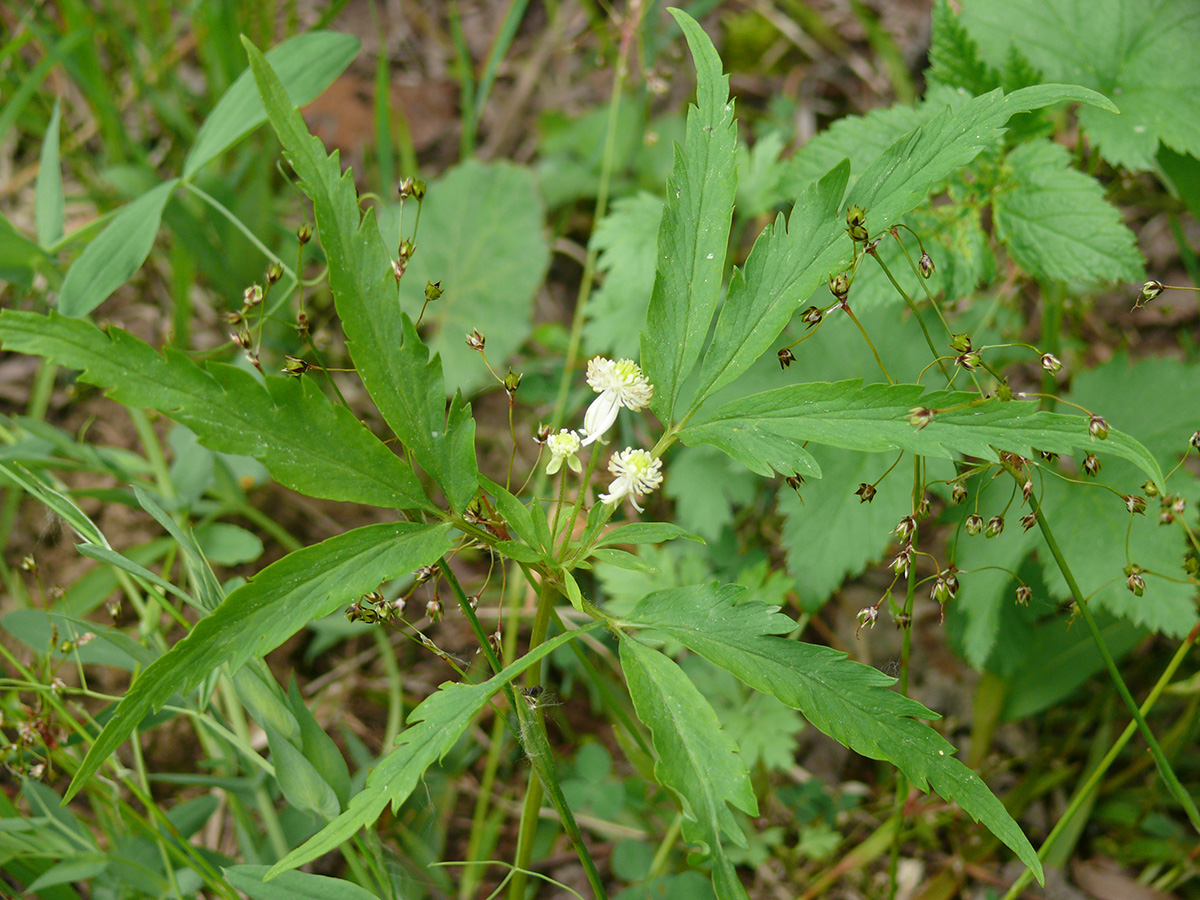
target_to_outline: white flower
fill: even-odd
[[[645,408],[653,396],[653,387],[647,380],[638,365],[629,359],[614,361],[598,356],[589,361],[587,369],[587,382],[599,395],[589,407],[585,415],[582,444],[586,446],[601,437],[613,424],[621,407],[636,411]]]
[[[547,466],[547,474],[552,475],[558,473],[565,459],[571,470],[577,473],[582,472],[580,460],[575,455],[580,449],[582,445],[579,436],[573,431],[565,428],[547,438],[546,444],[551,453],[551,458]]]
[[[631,447],[612,455],[607,468],[617,477],[610,484],[608,493],[601,495],[599,499],[606,504],[616,505],[629,496],[632,504],[640,512],[644,511],[635,498],[657,488],[662,483],[661,460],[653,457],[644,449],[635,449]]]

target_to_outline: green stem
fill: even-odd
[[[1131,738],[1138,727],[1137,722],[1130,722],[1108,752],[1078,789],[1061,817],[1038,851],[1038,858],[1044,861],[1053,848],[1056,842],[1072,823],[1072,819],[1089,800],[1097,788],[1101,779]],[[1200,622],[1198,622],[1180,645],[1166,668],[1153,687],[1140,709],[1143,719],[1151,710],[1200,635]],[[1033,878],[1033,873],[1026,868],[1004,896],[1003,900],[1015,900]]]
[[[1036,516],[1042,534],[1067,584],[1075,604],[1083,617],[1119,694],[1131,713],[1153,757],[1161,775],[1170,792],[1181,805],[1194,829],[1200,834],[1200,814],[1190,796],[1180,783],[1122,678],[1114,660],[1102,637],[1098,625],[1041,509],[1037,496],[1033,494],[1030,498],[1031,509]],[[1020,484],[1020,473],[1010,465],[1005,463],[1005,467]]]

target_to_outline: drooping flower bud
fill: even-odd
[[[1063,366],[1062,362],[1053,354],[1049,353],[1044,353],[1041,357],[1041,365],[1044,370],[1052,374],[1056,374],[1062,370]]]
[[[902,543],[908,541],[915,532],[917,527],[916,520],[913,516],[909,515],[902,518],[893,531],[893,532]]]
[[[818,324],[822,321],[824,315],[824,311],[816,306],[810,306],[801,313],[801,319],[807,326],[810,329]]]
[[[921,430],[927,426],[932,421],[936,414],[936,410],[925,407],[915,407],[910,409],[908,423],[917,430]]]
[[[951,336],[950,347],[958,353],[965,353],[972,350],[972,342],[970,336],[965,333],[958,333]]]
[[[1143,284],[1138,301],[1136,305],[1139,306],[1155,299],[1164,291],[1164,286],[1159,282],[1155,280],[1150,280]]]
[[[984,522],[981,516],[973,513],[967,517],[964,524],[965,530],[969,536],[978,536],[982,531],[984,526]]]
[[[935,269],[933,261],[927,252],[923,252],[918,261],[918,268],[923,278],[929,279],[933,273]]]
[[[296,233],[298,242],[302,245],[307,244],[311,239],[313,235],[313,226],[309,223],[304,223],[298,228]]]
[[[1031,512],[1022,517],[1021,522],[1024,530],[1028,531],[1034,527],[1037,523],[1038,517],[1036,512]]]
[[[993,538],[1001,534],[1004,529],[1005,522],[1002,516],[997,515],[990,518],[987,522],[985,528],[985,537],[989,538]]]
[[[1095,477],[1101,471],[1101,464],[1098,458],[1093,454],[1089,453],[1084,460],[1082,466],[1084,473],[1090,476]]]
[[[486,337],[477,330],[479,329],[475,329],[467,336],[465,341],[468,347],[478,352],[483,352],[486,344]]]
[[[1140,514],[1144,515],[1146,507],[1146,501],[1141,497],[1134,495],[1122,495],[1128,511],[1132,514]]]
[[[968,492],[965,486],[960,482],[955,482],[952,488],[951,495],[952,502],[956,505],[961,505],[967,498]]]
[[[1032,590],[1027,584],[1020,584],[1016,590],[1016,600],[1019,605],[1028,606],[1029,603],[1032,597]]]
[[[877,491],[874,485],[866,483],[860,483],[859,487],[854,493],[860,497],[860,503],[871,503],[875,496]]]
[[[795,361],[795,357],[791,350],[785,347],[779,350],[777,356],[782,369],[786,369],[790,367],[791,363]]]
[[[851,286],[851,281],[849,275],[845,272],[841,272],[831,277],[829,283],[829,288],[834,297],[841,303],[845,303]]]
[[[1143,596],[1145,591],[1145,582],[1140,572],[1134,571],[1129,574],[1127,578],[1127,589],[1137,597]]]
[[[869,236],[868,232],[865,226],[866,217],[865,212],[861,207],[856,205],[849,208],[846,215],[847,231],[852,239],[857,243],[865,242]]]
[[[426,302],[433,302],[438,300],[443,295],[444,291],[439,280],[436,282],[428,281],[424,292]]]
[[[1089,417],[1088,430],[1091,437],[1100,440],[1105,440],[1108,435],[1108,425],[1105,419],[1097,415],[1092,415]]]

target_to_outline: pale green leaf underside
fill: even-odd
[[[678,10],[671,10],[688,41],[697,70],[697,104],[689,109],[685,147],[676,149],[673,174],[668,178],[666,200],[658,234],[658,257],[655,280],[642,337],[641,365],[656,388],[652,408],[663,422],[672,422],[680,387],[700,355],[721,287],[736,186],[736,133],[732,103],[728,101],[728,78],[722,74],[721,62],[709,38],[692,18]]]
[[[136,678],[75,775],[67,796],[72,796],[148,714],[161,707],[173,693],[190,691],[221,664],[234,671],[252,657],[262,657],[310,621],[324,616],[349,601],[438,558],[451,547],[450,526],[424,526],[407,523],[390,523],[363,527],[293,553],[271,565],[230,594],[213,613],[199,620],[191,632]]]
[[[657,756],[654,775],[659,783],[679,795],[683,805],[683,833],[686,840],[702,846],[703,851],[723,855],[723,835],[742,847],[747,842],[730,810],[731,805],[752,816],[759,812],[748,772],[734,741],[723,731],[713,708],[674,661],[628,637],[620,645],[621,663],[638,718],[650,727]]]
[[[1041,866],[1031,845],[999,801],[974,772],[953,757],[954,747],[919,719],[937,716],[916,702],[887,689],[895,681],[870,667],[850,661],[840,651],[777,637],[792,630],[794,622],[771,606],[755,602],[736,604],[744,591],[743,587],[707,585],[660,592],[646,597],[627,618],[627,624],[664,632],[759,691],[773,695],[787,705],[800,711],[813,725],[862,755],[894,763],[921,790],[931,789],[955,803],[987,827],[1041,878]]]
[[[299,112],[290,105],[277,77],[254,46],[244,41],[258,86],[272,124],[313,205],[316,222],[329,267],[330,285],[356,371],[388,424],[421,466],[440,484],[456,512],[464,508],[477,488],[477,469],[474,451],[474,421],[457,396],[447,412],[440,359],[433,358],[396,301],[396,283],[389,257],[381,241],[372,211],[361,217],[352,173],[341,171],[338,154],[327,155],[321,142],[309,133]]]
[[[1155,458],[1133,438],[1111,429],[1107,441],[1094,441],[1088,434],[1086,417],[1038,411],[1034,402],[983,400],[974,394],[942,391],[926,393],[920,385],[863,385],[860,379],[834,383],[810,383],[788,386],[741,398],[703,415],[679,433],[685,444],[712,444],[761,474],[820,476],[820,469],[803,445],[810,441],[844,449],[877,452],[903,450],[929,457],[954,458],[960,453],[995,460],[997,448],[1029,456],[1034,449],[1066,454],[1082,448],[1131,460],[1160,485],[1163,477]],[[920,406],[938,411],[931,422],[921,430],[908,423],[911,408]]]
[[[80,380],[110,389],[113,398],[129,406],[157,409],[191,428],[207,448],[259,458],[280,483],[311,496],[395,508],[433,510],[410,466],[377,438],[344,407],[331,404],[311,378],[266,377],[263,381],[235,366],[212,362],[202,369],[183,354],[168,348],[164,357],[134,336],[113,327],[106,333],[84,320],[10,310],[0,313],[0,343],[6,350],[37,355],[82,372]]]
[[[1131,168],[1152,169],[1160,140],[1179,152],[1200,155],[1200,6],[1192,0],[971,0],[963,5],[961,20],[987,61],[998,66],[1013,43],[1046,78],[1079,84],[1107,94],[1120,108],[1120,114],[1095,107],[1080,110],[1080,123],[1108,160]]]
[[[994,198],[994,213],[997,233],[1021,267],[1039,279],[1086,282],[1144,281],[1145,273],[1134,235],[1122,222],[1120,212],[1104,199],[1104,189],[1093,178],[1072,168],[1067,149],[1058,144],[1045,141],[1021,145],[1008,156],[1005,165],[1015,181],[1009,189],[1001,189]]]

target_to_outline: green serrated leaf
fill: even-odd
[[[681,447],[671,453],[669,478],[664,487],[665,494],[674,501],[675,520],[707,541],[718,541],[723,529],[734,522],[735,509],[753,501],[762,480],[729,457],[710,447]]]
[[[953,757],[954,747],[920,720],[937,716],[918,703],[887,689],[895,681],[867,666],[850,661],[838,650],[779,638],[796,624],[771,606],[755,602],[737,603],[743,588],[711,585],[660,592],[646,597],[626,619],[628,624],[662,631],[757,690],[774,695],[785,704],[799,710],[815,726],[858,753],[895,764],[920,790],[932,790],[957,804],[1006,844],[1042,880],[1042,868],[1031,845],[996,797],[972,771]]]
[[[924,456],[950,459],[961,453],[995,460],[997,448],[1031,455],[1032,448],[1066,454],[1081,446],[1132,461],[1157,483],[1162,484],[1162,473],[1155,458],[1136,440],[1111,428],[1108,441],[1093,441],[1088,434],[1086,418],[1038,411],[1034,402],[983,400],[976,395],[958,392],[924,392],[920,385],[863,385],[859,379],[850,381],[791,385],[741,398],[700,416],[680,432],[680,439],[686,444],[712,444],[761,474],[820,475],[819,467],[803,445],[809,441],[847,449],[875,452],[903,449]],[[909,423],[910,410],[919,406],[937,411],[927,426],[919,430]]]
[[[697,104],[689,108],[685,147],[676,150],[673,175],[668,179],[666,201],[658,235],[656,276],[641,342],[642,366],[656,390],[651,407],[663,423],[674,423],[678,394],[701,352],[721,288],[736,187],[736,158],[737,142],[732,103],[728,99],[728,79],[710,39],[689,15],[673,8],[672,13],[686,36],[697,70]]]
[[[970,162],[985,148],[1000,143],[1005,123],[1015,115],[1062,102],[1079,102],[1114,110],[1112,102],[1097,92],[1071,84],[1045,84],[1005,94],[999,89],[972,99],[957,110],[947,107],[923,125],[891,146],[866,169],[851,190],[848,203],[866,209],[868,226],[873,233],[888,228],[925,199],[930,190],[951,172]]]
[[[62,365],[83,370],[82,381],[110,388],[113,398],[130,406],[156,408],[192,429],[210,449],[258,457],[280,483],[312,496],[388,507],[434,510],[409,466],[373,435],[344,407],[331,405],[312,378],[267,377],[261,381],[243,369],[213,362],[203,369],[183,354],[168,348],[164,357],[130,334],[114,328],[106,334],[85,321],[7,310],[0,312],[0,343],[8,350],[40,355]]]
[[[656,260],[656,242],[663,211],[662,199],[645,191],[632,196],[617,199],[608,214],[597,224],[590,239],[590,249],[598,251],[596,268],[604,279],[588,301],[582,342],[590,355],[601,353],[613,358],[635,358],[638,353],[638,338],[631,324],[645,321],[648,300],[653,290]]]
[[[252,657],[264,655],[305,624],[326,615],[353,598],[375,589],[378,585],[436,560],[451,547],[449,526],[424,526],[407,523],[391,523],[364,527],[292,553],[268,567],[232,593],[214,612],[199,621],[189,634],[137,678],[83,761],[68,792],[72,796],[116,749],[146,714],[159,708],[174,693],[190,691],[221,663],[235,670]]]
[[[444,491],[453,510],[461,512],[477,490],[478,474],[474,448],[474,425],[469,406],[456,394],[447,411],[441,362],[421,340],[408,316],[391,300],[396,290],[390,259],[380,239],[372,211],[361,217],[352,172],[342,173],[337,154],[327,155],[321,142],[308,131],[298,111],[291,106],[277,78],[258,50],[244,40],[252,69],[271,123],[314,205],[315,217],[329,267],[330,286],[357,372],[390,428]]]
[[[278,75],[291,104],[302,106],[313,100],[343,72],[358,54],[362,44],[354,35],[325,31],[313,31],[295,36],[266,53],[265,58]],[[201,168],[268,119],[251,74],[248,68],[241,74],[220,99],[201,127],[184,164],[183,177],[188,180]]]
[[[1134,234],[1123,224],[1120,212],[1105,200],[1103,188],[1093,178],[1072,168],[1068,151],[1057,143],[1045,141],[1020,145],[1007,158],[1005,167],[1011,174],[1011,187],[998,189],[993,203],[997,235],[1007,246],[1012,256],[1027,272],[1040,279],[1085,282],[1144,281],[1145,272]]]
[[[930,66],[925,75],[929,81],[964,89],[974,95],[980,95],[1001,86],[999,73],[979,58],[979,49],[946,0],[936,0],[933,11],[929,55]]]
[[[682,831],[686,841],[700,845],[703,853],[724,856],[722,845],[727,838],[743,848],[747,841],[728,806],[734,807],[752,816],[759,812],[747,769],[732,739],[723,731],[712,707],[673,660],[625,636],[620,643],[621,663],[638,718],[650,727],[657,757],[654,770],[656,780],[680,797],[684,815]]]
[[[265,876],[270,878],[311,860],[348,840],[359,828],[374,821],[388,804],[399,805],[412,793],[427,768],[449,751],[472,720],[496,692],[522,672],[568,641],[580,635],[582,631],[573,631],[545,642],[486,681],[478,684],[446,683],[414,709],[408,719],[409,726],[399,736],[396,747],[371,770],[365,786],[351,801],[348,809],[319,833],[283,858]]]
[[[139,269],[149,254],[158,230],[164,207],[180,179],[172,179],[156,186],[118,211],[99,235],[90,242],[68,271],[59,293],[57,304],[59,312],[66,316],[81,317],[91,312]]]
[[[827,281],[831,272],[846,252],[843,223],[837,215],[849,176],[849,163],[843,160],[816,184],[809,186],[797,201],[785,230],[782,215],[758,237],[744,268],[734,273],[726,301],[719,314],[714,337],[702,362],[695,406],[746,371],[768,348],[794,314],[799,303],[808,298],[820,283]]]
[[[840,451],[835,453],[820,448],[813,453],[822,468],[823,478],[803,484],[798,494],[789,488],[780,488],[779,510],[787,517],[779,540],[786,551],[802,608],[810,612],[819,609],[847,577],[861,573],[867,565],[880,557],[893,539],[891,528],[911,509],[911,478],[907,482],[897,473],[879,483],[874,500],[862,504],[852,492],[861,483],[872,483],[882,475],[896,459],[880,455]]]
[[[1180,152],[1200,156],[1200,8],[1191,0],[971,0],[963,5],[961,21],[992,65],[999,65],[1012,44],[1050,80],[1079,84],[1100,91],[1113,99],[1121,109],[1084,108],[1079,113],[1080,124],[1108,161],[1134,169],[1154,169],[1154,158],[1160,141]]]
[[[427,282],[440,282],[445,293],[426,309],[422,324],[433,332],[428,341],[431,352],[441,355],[449,393],[459,389],[468,395],[496,382],[479,354],[466,345],[463,337],[476,329],[486,336],[488,358],[499,368],[522,346],[531,329],[531,303],[547,269],[550,253],[543,231],[542,205],[529,170],[505,163],[486,164],[470,159],[429,184],[420,215],[417,249],[400,284],[399,299],[410,309],[420,310]],[[381,213],[380,224],[388,240],[398,242],[401,237],[396,226],[385,227]],[[625,324],[632,329],[640,319]]]

